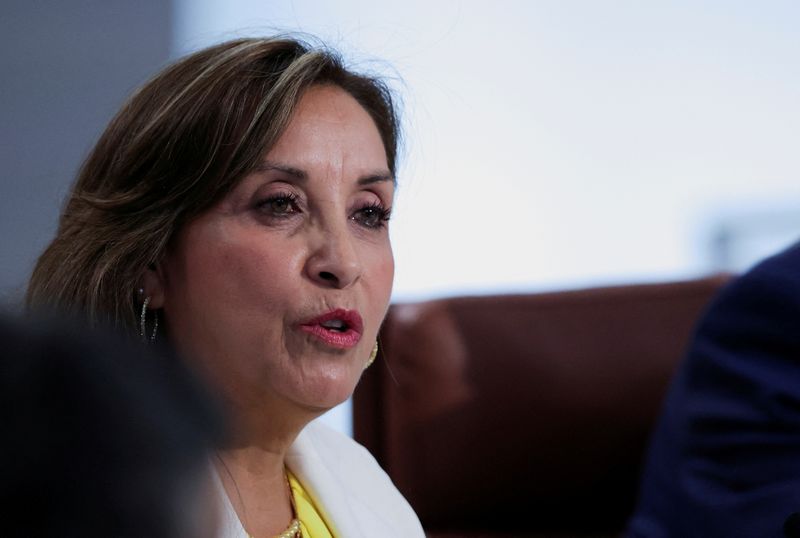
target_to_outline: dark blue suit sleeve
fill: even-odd
[[[800,244],[762,263],[723,289],[699,324],[685,360],[671,386],[648,453],[638,507],[630,523],[627,537],[769,538],[783,536],[782,529],[786,517],[800,509]]]

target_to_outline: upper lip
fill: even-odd
[[[363,331],[363,321],[361,316],[358,311],[338,308],[303,322],[300,325],[306,326],[317,325],[330,321],[339,320],[346,324],[346,329],[354,331],[362,335]]]

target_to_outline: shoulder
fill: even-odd
[[[350,437],[342,433],[331,428],[319,420],[315,420],[308,424],[301,434],[305,441],[312,444],[318,448],[323,448],[327,451],[334,451],[339,457],[343,457],[347,460],[360,461],[365,459],[378,465],[368,450]]]
[[[313,421],[299,435],[286,461],[303,484],[316,499],[343,536],[369,536],[373,535],[407,537],[424,536],[420,523],[412,508],[374,458],[364,447],[349,437],[328,427],[319,421]]]
[[[368,491],[370,495],[382,494],[403,499],[391,480],[372,455],[367,449],[348,436],[331,428],[319,421],[313,421],[304,430],[298,443],[300,451],[313,451],[315,456],[334,474],[346,481],[350,489],[357,491]]]
[[[346,479],[346,483],[353,489],[367,488],[369,490],[387,490],[396,491],[394,484],[369,451],[363,446],[350,437],[328,426],[323,422],[316,420],[310,423],[301,433],[293,448],[295,454],[303,456],[306,461],[313,457],[325,466],[327,470]]]
[[[776,388],[780,387],[792,401],[797,401],[795,388],[800,381],[798,358],[800,354],[800,332],[797,327],[800,322],[800,242],[787,249],[761,262],[731,282],[719,293],[698,325],[687,359],[687,367],[692,374],[695,387],[713,387],[728,394],[732,386],[738,386],[738,398],[748,394],[752,401],[760,397],[771,402]]]
[[[758,263],[744,274],[734,280],[721,291],[713,307],[726,306],[732,302],[745,304],[749,307],[760,307],[769,301],[771,307],[782,305],[800,307],[800,243],[797,243],[787,249]]]
[[[747,274],[752,275],[770,274],[781,275],[796,281],[800,281],[797,269],[800,264],[800,240],[784,250],[764,259],[753,267]]]
[[[726,347],[735,346],[738,351],[771,342],[770,350],[777,341],[791,347],[800,346],[800,333],[797,329],[797,324],[800,319],[800,242],[784,251],[761,262],[723,288],[712,302],[697,329],[696,337],[701,341],[710,339]]]

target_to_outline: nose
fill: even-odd
[[[319,235],[316,246],[307,260],[305,270],[309,278],[320,285],[329,288],[344,289],[352,285],[360,278],[362,271],[362,265],[352,237],[349,236],[346,230],[328,230]]]

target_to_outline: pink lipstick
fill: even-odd
[[[360,341],[363,330],[363,322],[359,313],[354,310],[336,309],[300,324],[299,328],[303,331],[316,337],[328,346],[340,349],[348,349],[354,347]]]

